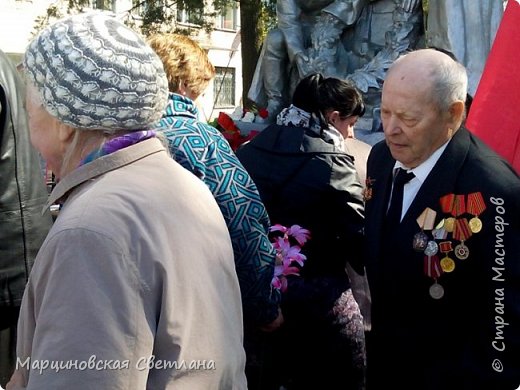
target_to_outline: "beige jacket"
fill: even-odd
[[[28,389],[108,389],[202,389],[246,389],[244,371],[245,357],[242,345],[242,316],[239,287],[234,267],[232,247],[224,220],[211,194],[202,182],[171,159],[158,139],[151,139],[107,155],[77,169],[58,184],[51,196],[51,202],[67,197],[59,216],[38,254],[23,300],[19,325],[18,356],[19,377]]]

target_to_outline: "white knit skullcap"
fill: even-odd
[[[109,14],[98,12],[92,12],[72,16],[62,19],[44,30],[30,43],[25,55],[24,62],[28,77],[36,88],[47,111],[64,123],[76,128],[114,131],[121,130],[142,130],[158,120],[166,107],[168,94],[168,84],[161,60],[144,40],[135,32]]]

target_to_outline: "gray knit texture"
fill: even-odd
[[[24,62],[28,78],[36,87],[47,111],[64,123],[76,128],[113,131],[122,130],[140,130],[148,128],[160,118],[167,104],[168,92],[168,82],[160,59],[142,37],[109,14],[100,12],[92,12],[72,16],[62,19],[44,30],[30,43],[25,55]]]

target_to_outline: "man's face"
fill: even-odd
[[[412,77],[401,77],[399,73],[389,75],[385,81],[382,93],[381,116],[386,142],[394,159],[401,162],[405,166],[409,168],[415,168],[430,157],[432,153],[449,140],[450,134],[447,113],[441,112],[432,101],[429,83],[421,79],[422,83]]]

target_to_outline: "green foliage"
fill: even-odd
[[[260,36],[260,40],[263,42],[268,32],[272,29],[276,27],[277,20],[276,17],[276,0],[262,0],[262,4],[260,17],[259,24]]]
[[[164,31],[190,34],[192,30],[197,30],[202,29],[209,33],[214,28],[213,19],[228,6],[234,4],[234,0],[220,0],[210,8],[205,0],[176,0],[152,1],[148,0],[144,4],[143,10],[140,15],[142,22],[136,24],[141,28],[141,32],[145,35],[150,35],[156,32]],[[179,25],[176,21],[176,12],[181,10],[187,13],[189,24]],[[137,20],[135,16],[136,12],[129,12],[129,19]],[[138,6],[137,4],[132,11],[135,11]]]
[[[66,1],[62,0],[61,2],[59,1],[52,3],[47,9],[45,14],[36,18],[35,23],[32,34],[33,36],[37,34],[48,25],[54,21],[61,18],[71,14],[75,14],[83,12],[85,8],[89,6],[89,0],[70,0]]]
[[[246,94],[253,76],[261,46],[268,32],[276,26],[276,0],[132,0],[132,7],[123,17],[123,22],[130,27],[146,36],[159,32],[168,32],[189,35],[198,35],[202,30],[208,33],[214,29],[214,18],[223,13],[226,8],[234,5],[240,7],[242,26],[241,30],[242,44],[242,76],[244,94],[243,98],[246,105],[248,101]],[[90,0],[56,0],[48,9],[45,15],[37,18],[33,34],[36,34],[49,24],[67,15],[83,12],[89,6]],[[188,17],[188,23],[177,23],[177,12],[182,9]],[[106,8],[108,4],[112,4],[112,0],[95,0],[95,4]]]
[[[214,18],[223,12],[228,7],[236,4],[237,0],[216,0],[212,2],[208,0],[134,0],[124,19],[125,23],[147,36],[160,31],[165,31],[186,34],[196,33],[202,29],[209,33],[214,27]],[[58,0],[49,6],[45,15],[37,17],[33,34],[37,33],[46,26],[54,21],[67,15],[83,12],[89,6],[90,0]],[[184,10],[189,16],[189,23],[177,24],[177,10]],[[110,4],[110,1],[104,0],[103,4]]]

